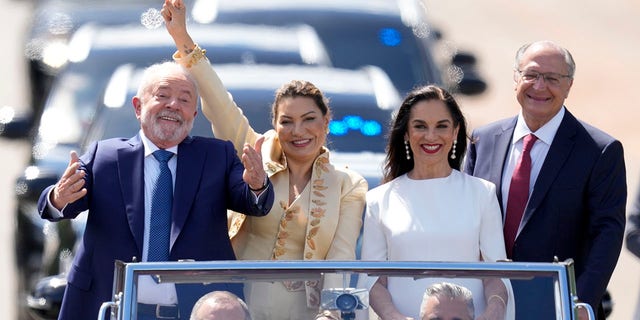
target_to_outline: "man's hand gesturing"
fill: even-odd
[[[80,162],[77,154],[75,151],[71,151],[69,164],[63,175],[56,184],[51,194],[51,203],[56,209],[61,210],[68,204],[73,202],[81,198],[87,194],[87,190],[84,187],[84,177],[86,173],[82,170],[79,170],[80,166]]]

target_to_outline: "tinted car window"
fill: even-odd
[[[410,26],[404,24],[400,15],[392,13],[369,12],[364,9],[343,12],[331,9],[314,7],[302,8],[279,7],[271,8],[256,8],[244,7],[226,11],[222,5],[216,21],[225,23],[234,22],[276,25],[299,23],[309,24],[316,29],[320,38],[327,48],[333,65],[337,67],[354,69],[366,65],[375,65],[381,67],[389,76],[400,92],[408,92],[416,85],[442,83],[439,69],[429,50],[431,40],[416,36]]]

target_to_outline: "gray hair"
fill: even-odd
[[[195,89],[196,100],[198,97],[198,88],[197,83],[191,74],[184,67],[177,63],[172,61],[165,61],[167,62],[156,63],[150,66],[145,69],[140,82],[137,92],[137,97],[142,98],[149,88],[151,88],[158,79],[161,76],[169,74],[177,74],[184,75],[193,85]]]
[[[422,319],[425,314],[427,302],[431,297],[437,297],[446,298],[454,300],[460,300],[466,303],[468,314],[470,319],[475,319],[475,313],[472,292],[468,289],[462,286],[446,282],[440,282],[432,285],[426,289],[420,308],[420,318]]]
[[[208,302],[217,303],[234,302],[238,304],[243,310],[245,315],[244,320],[252,320],[250,312],[248,307],[246,303],[240,298],[236,295],[228,291],[213,291],[206,294],[199,299],[194,305],[190,316],[190,320],[199,320],[197,317],[197,312],[204,304]]]
[[[520,47],[516,53],[515,62],[514,66],[515,70],[519,70],[520,65],[522,58],[524,54],[531,46],[536,45],[540,45],[553,48],[559,51],[563,56],[568,68],[568,76],[573,79],[576,67],[575,62],[570,52],[565,48],[551,41],[545,40],[526,44]]]

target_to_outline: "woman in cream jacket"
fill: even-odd
[[[361,228],[367,184],[362,176],[350,170],[334,167],[330,161],[330,154],[325,144],[331,114],[324,96],[313,84],[305,81],[291,81],[278,89],[272,108],[274,130],[264,133],[265,139],[261,150],[264,167],[275,190],[275,200],[273,208],[266,217],[256,218],[234,213],[230,215],[229,234],[232,239],[237,258],[243,260],[355,260],[356,242]],[[202,109],[218,138],[232,141],[240,157],[245,144],[253,145],[261,136],[253,130],[247,119],[231,98],[206,57],[205,52],[194,43],[186,29],[185,8],[182,0],[166,0],[162,12],[169,33],[175,41],[178,50],[172,57],[187,69],[197,82],[202,99]],[[274,283],[254,283],[245,287],[245,295],[254,319],[313,319],[318,310],[322,284],[311,281],[287,281]],[[324,287],[341,287],[341,280],[325,278]]]

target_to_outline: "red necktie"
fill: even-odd
[[[511,259],[513,247],[520,223],[528,200],[531,170],[531,162],[530,151],[537,138],[534,134],[528,134],[524,139],[522,153],[513,173],[509,190],[507,205],[506,216],[504,228],[504,237],[506,248],[507,257]]]

